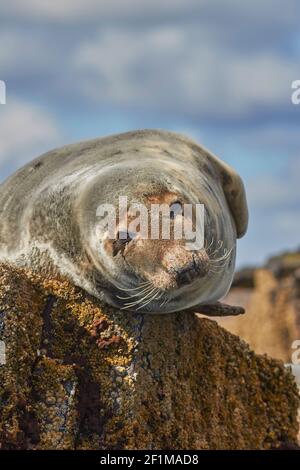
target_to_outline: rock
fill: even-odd
[[[297,251],[285,252],[273,257],[269,258],[266,263],[264,267],[268,270],[272,272],[277,278],[282,278],[288,276],[296,271],[300,266],[300,250]]]
[[[292,347],[294,341],[300,339],[300,283],[298,277],[298,270],[284,277],[279,277],[274,273],[267,269],[257,269],[254,274],[254,289],[232,288],[225,302],[242,305],[246,310],[247,314],[240,317],[230,317],[218,320],[218,323],[234,334],[236,334],[248,342],[255,351],[260,354],[266,353],[287,363],[291,362],[291,357],[294,351]]]
[[[116,310],[101,306],[98,301],[62,279],[44,280],[25,271],[2,265],[0,269],[0,306],[2,326],[0,340],[4,342],[6,363],[0,366],[0,439],[2,449],[265,449],[288,445],[296,445],[298,395],[296,385],[290,372],[277,360],[254,354],[245,343],[210,320],[185,312],[173,314],[146,316]]]
[[[240,270],[235,273],[232,285],[232,288],[237,288],[237,287],[241,288],[250,289],[254,288],[254,276],[256,268],[252,267],[247,267]]]

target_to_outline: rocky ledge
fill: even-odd
[[[25,271],[2,265],[0,269],[0,322],[1,358],[0,373],[0,440],[2,449],[265,449],[296,444],[298,426],[297,422],[298,392],[292,375],[279,361],[252,353],[247,344],[212,321],[187,312],[173,314],[146,316],[102,307],[96,300],[63,279],[45,280]]]

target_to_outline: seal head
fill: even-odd
[[[6,181],[0,188],[1,219],[0,236],[1,257],[19,265],[26,266],[47,276],[61,274],[106,303],[122,309],[153,313],[172,312],[214,302],[225,296],[232,282],[236,252],[236,239],[244,235],[247,229],[248,215],[244,186],[239,176],[227,165],[203,148],[184,136],[164,131],[146,130],[127,133],[69,146],[48,153],[25,166]],[[204,245],[187,249],[187,239],[175,237],[177,224],[183,226],[186,219],[184,208],[187,204],[194,207],[200,204],[204,207]],[[152,216],[153,206],[165,208],[159,214],[160,222],[169,217],[169,238],[159,230],[155,237]],[[104,208],[115,208],[114,237],[104,222]],[[148,223],[142,234],[140,219],[142,213],[149,216]],[[126,208],[120,206],[120,201],[126,199]],[[196,224],[190,216],[193,229]]]

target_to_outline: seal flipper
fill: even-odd
[[[216,303],[198,305],[188,309],[189,310],[195,313],[200,313],[205,315],[214,317],[215,316],[235,316],[240,315],[245,313],[245,309],[240,306],[234,306],[219,302],[214,302]]]

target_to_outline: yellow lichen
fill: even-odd
[[[7,345],[7,364],[0,367],[0,436],[3,448],[66,449],[221,449],[252,448],[263,449],[276,446],[283,442],[295,442],[297,433],[296,413],[298,404],[297,390],[291,375],[280,362],[253,353],[246,344],[211,321],[183,312],[167,315],[145,316],[104,307],[95,299],[63,279],[44,279],[27,271],[0,266],[0,310],[5,316],[3,338]]]

